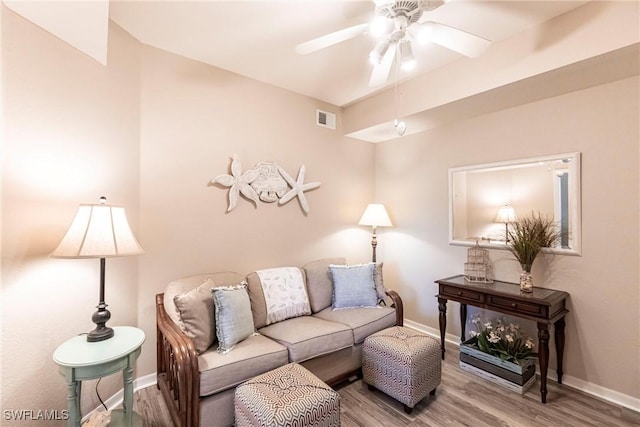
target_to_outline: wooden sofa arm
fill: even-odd
[[[180,330],[167,314],[164,305],[164,294],[156,294],[157,351],[157,387],[161,390],[175,426],[182,427],[198,427],[200,414],[199,402],[200,388],[200,379],[197,353],[193,341]]]
[[[403,321],[404,317],[403,312],[403,303],[401,298],[399,294],[393,290],[387,289],[386,294],[391,298],[393,302],[391,306],[395,308],[396,314],[396,326],[403,326]]]

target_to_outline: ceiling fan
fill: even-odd
[[[379,86],[387,82],[394,61],[404,69],[411,69],[415,64],[412,51],[412,40],[421,43],[432,42],[469,57],[477,57],[488,48],[491,42],[481,37],[441,23],[421,19],[424,12],[432,11],[446,3],[442,0],[373,0],[375,4],[375,19],[370,23],[359,24],[307,41],[296,46],[296,53],[303,55],[311,53],[347,40],[368,32],[379,38],[376,45],[369,55],[370,61],[374,66],[368,86]]]

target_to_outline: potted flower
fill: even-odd
[[[471,321],[475,327],[470,333],[471,338],[460,344],[460,368],[513,391],[524,393],[535,381],[534,341],[518,325],[503,318],[482,322],[479,315],[475,315]]]
[[[539,212],[537,216],[532,213],[532,216],[521,218],[512,224],[508,232],[508,240],[506,243],[507,248],[514,256],[520,264],[523,271],[520,276],[520,283],[521,291],[526,292],[533,292],[533,286],[531,272],[531,268],[535,259],[542,248],[552,247],[558,242],[560,235],[556,225],[551,219],[541,216]]]
[[[472,323],[476,326],[476,331],[470,331],[470,336],[475,339],[475,346],[481,351],[499,358],[503,361],[510,362],[522,366],[527,361],[533,357],[534,340],[523,332],[518,324],[510,323],[503,319],[481,323],[479,316],[472,318]]]

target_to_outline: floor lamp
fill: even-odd
[[[372,227],[372,262],[376,262],[376,252],[377,240],[376,231],[377,227],[390,227],[392,224],[383,204],[369,204],[362,216],[358,224]]]
[[[508,205],[505,205],[499,209],[495,219],[494,220],[495,223],[505,223],[505,240],[508,244],[509,241],[508,226],[509,223],[517,222],[517,216],[515,212],[514,208]]]
[[[127,220],[124,208],[105,204],[107,199],[102,197],[99,204],[81,204],[69,228],[57,248],[50,255],[57,258],[100,258],[100,298],[97,310],[92,317],[92,321],[96,324],[96,328],[87,334],[87,341],[92,342],[102,341],[113,337],[115,330],[105,325],[111,315],[105,302],[105,258],[110,257],[117,257],[142,254],[143,250],[137,241],[130,228]]]

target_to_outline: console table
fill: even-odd
[[[81,423],[80,401],[81,389],[81,381],[98,378],[122,371],[123,375],[124,389],[123,410],[115,410],[111,412],[111,425],[126,426],[142,426],[142,420],[133,410],[133,373],[135,362],[141,352],[141,347],[146,338],[143,331],[137,328],[125,326],[115,326],[113,338],[97,342],[87,342],[86,335],[75,336],[59,346],[53,354],[53,358],[67,382],[69,414],[69,427],[79,427]]]
[[[446,309],[448,300],[460,302],[461,343],[465,340],[465,332],[467,313],[467,305],[470,305],[521,318],[532,320],[537,323],[538,335],[538,355],[541,378],[540,390],[542,403],[546,403],[547,387],[547,378],[549,355],[549,325],[554,324],[554,340],[556,348],[558,383],[562,383],[565,336],[564,332],[565,324],[564,316],[568,313],[566,306],[566,300],[570,294],[563,291],[534,287],[532,293],[525,293],[521,292],[518,284],[499,281],[491,283],[474,283],[466,281],[463,275],[459,275],[435,281],[439,286],[438,301],[442,360],[445,356]]]

